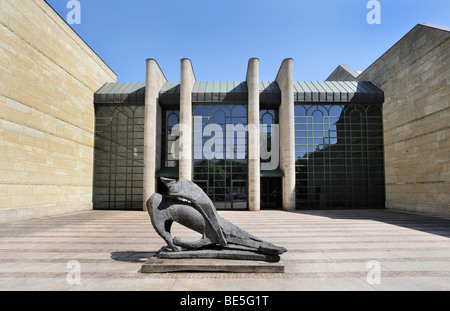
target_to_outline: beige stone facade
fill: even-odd
[[[450,215],[450,47],[450,31],[419,24],[392,48],[359,76],[358,80],[370,80],[385,92],[386,100],[384,107],[384,125],[386,184],[386,203],[388,208],[407,210],[442,215]]]
[[[0,5],[0,204],[0,223],[20,220],[48,215],[52,215],[92,208],[92,193],[94,126],[95,121],[93,95],[104,83],[116,81],[116,75],[65,22],[44,0],[1,0]]]
[[[354,78],[359,81],[370,81],[385,92],[385,99],[383,115],[385,155],[386,197],[386,208],[398,209],[440,215],[450,215],[450,45],[450,29],[428,24],[420,24],[415,27],[390,49],[358,76]],[[343,77],[348,80],[351,73],[345,73],[345,67],[339,66],[328,79],[337,80]]]

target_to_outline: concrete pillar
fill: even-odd
[[[284,173],[282,181],[283,210],[290,211],[295,210],[296,203],[295,184],[295,125],[294,112],[293,59],[289,58],[283,61],[276,78],[276,82],[277,82],[281,91],[281,103],[279,111],[280,129],[280,166]]]
[[[249,203],[249,211],[260,211],[260,133],[259,129],[260,119],[260,102],[259,59],[253,58],[249,60],[246,80],[248,89],[248,143],[248,181]]]
[[[192,136],[193,131],[192,124],[193,115],[192,110],[192,91],[196,80],[191,61],[184,57],[181,61],[180,97],[180,136],[179,143],[180,141],[179,152],[179,178],[183,177],[192,180],[193,163],[192,162],[192,147],[193,143]]]
[[[143,209],[147,210],[146,203],[151,196],[156,190],[156,179],[155,174],[160,165],[157,161],[158,147],[158,140],[161,137],[157,135],[158,131],[158,114],[161,115],[161,109],[158,109],[159,105],[158,100],[160,91],[166,80],[166,79],[157,62],[152,59],[147,59],[146,63],[146,80],[145,103],[145,118],[144,141],[144,181],[143,198],[144,200]]]

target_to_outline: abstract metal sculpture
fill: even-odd
[[[160,178],[169,190],[167,196],[156,193],[151,196],[147,203],[148,210],[153,226],[158,234],[166,241],[167,247],[162,248],[157,256],[161,258],[205,258],[251,260],[280,261],[280,255],[287,251],[286,249],[262,240],[241,229],[219,215],[212,201],[200,187],[188,179],[183,178],[178,181],[165,178]],[[199,241],[185,241],[179,238],[172,238],[170,230],[174,221],[203,235]]]

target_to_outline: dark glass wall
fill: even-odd
[[[144,134],[144,106],[116,105],[96,105],[95,110],[96,119],[95,134],[94,169],[94,178],[93,201],[94,209],[142,210],[143,204]]]
[[[193,140],[193,152],[194,158],[193,171],[193,181],[199,185],[209,196],[215,205],[217,209],[248,209],[247,169],[247,132],[241,132],[237,131],[233,134],[227,129],[227,125],[234,125],[238,124],[247,125],[247,107],[243,105],[194,105],[193,112],[194,117]],[[220,127],[221,133],[209,131],[213,128],[207,126],[212,124],[216,124]],[[229,145],[233,149],[227,149],[227,140],[231,138],[235,142]],[[211,144],[213,137],[216,137],[218,142],[215,146]],[[214,154],[208,152],[213,150]]]
[[[384,179],[383,136],[381,105],[295,105],[296,183],[297,209],[383,208],[385,200]],[[144,106],[118,105],[96,105],[95,152],[93,201],[95,209],[112,209],[141,210],[143,202]],[[233,133],[234,142],[232,150],[227,150],[227,124],[238,124],[247,125],[247,107],[243,105],[194,105],[194,137],[196,131],[202,131],[200,140],[194,138],[193,180],[207,192],[218,209],[248,209],[247,169],[247,132]],[[171,148],[178,137],[171,134],[172,129],[179,121],[179,110],[165,110],[162,114],[162,124],[161,138],[162,148],[161,168],[177,168],[177,160],[172,157]],[[281,176],[269,175],[261,177],[261,208],[281,208]],[[213,136],[205,135],[204,131],[209,124],[218,124],[222,133],[223,158],[206,159],[203,148]],[[278,124],[277,110],[264,109],[260,114],[261,124]]]
[[[348,105],[295,105],[295,112],[296,180],[296,195],[297,209],[329,209],[352,208],[383,208],[385,201],[382,114],[380,105],[366,105],[350,104]]]

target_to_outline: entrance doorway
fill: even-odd
[[[260,181],[261,181],[260,189],[261,197],[260,201],[261,209],[282,210],[282,192],[281,177],[261,177]]]

